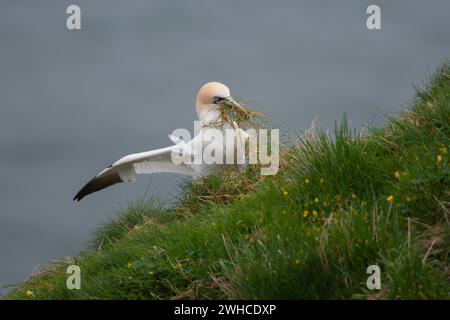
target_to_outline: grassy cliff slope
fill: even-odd
[[[450,65],[445,63],[424,88],[418,90],[408,109],[396,117],[388,118],[385,127],[362,132],[348,127],[345,118],[337,125],[332,133],[311,130],[282,151],[281,171],[275,176],[260,177],[258,168],[249,168],[244,172],[231,171],[195,182],[186,182],[178,203],[173,208],[165,209],[154,200],[132,204],[113,221],[96,230],[89,249],[74,257],[53,263],[11,291],[6,299],[215,299],[319,299],[380,299],[450,299],[450,212],[449,150],[450,144]],[[66,285],[66,269],[71,263],[81,267],[81,290],[67,290]],[[377,264],[381,269],[381,290],[368,290],[366,267]]]

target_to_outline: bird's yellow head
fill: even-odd
[[[209,111],[216,110],[221,102],[226,102],[237,108],[245,110],[242,106],[235,101],[231,96],[229,88],[225,85],[221,83],[217,82],[209,82],[202,86],[197,94],[196,109],[198,117],[201,121]]]

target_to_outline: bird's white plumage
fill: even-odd
[[[185,142],[178,138],[170,135],[169,137],[175,145],[169,147],[128,155],[120,159],[102,171],[89,181],[77,194],[73,200],[80,200],[87,195],[105,188],[111,185],[125,181],[134,182],[136,174],[147,174],[163,172],[167,172],[188,175],[204,175],[209,174],[221,169],[224,165],[216,164],[184,164],[186,163],[175,164],[172,160],[172,152],[181,153],[185,156],[194,157],[196,152],[200,152],[194,146],[199,143],[199,139],[204,139],[200,132],[196,132],[194,137],[190,142]],[[226,99],[238,108],[242,108],[238,103],[231,98],[229,89],[225,85],[215,82],[211,82],[204,85],[199,91],[197,96],[196,109],[198,117],[202,124],[202,129],[208,127],[208,123],[216,123],[223,120],[215,102],[216,98]],[[249,137],[243,130],[239,129],[235,123],[225,123],[222,129],[233,128],[237,130],[237,139],[245,140]],[[217,150],[224,146],[223,135],[217,135],[211,145],[211,137],[208,137],[207,147],[215,147]],[[225,152],[234,152],[234,150],[225,150]],[[242,158],[243,155],[236,155]]]
[[[164,172],[175,173],[189,175],[193,175],[194,171],[189,166],[182,164],[176,165],[171,161],[171,152],[177,152],[179,148],[176,146],[168,147],[150,151],[128,155],[115,162],[111,167],[107,168],[98,174],[97,176],[99,176],[113,172],[117,172],[123,181],[134,182],[136,174],[148,174]]]

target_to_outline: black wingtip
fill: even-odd
[[[86,185],[85,187],[84,187],[78,191],[78,193],[74,196],[73,201],[74,201],[78,202],[84,198],[87,194],[85,191],[85,190]]]
[[[117,183],[123,182],[118,173],[110,173],[112,174],[101,176],[96,176],[91,179],[87,184],[80,189],[73,199],[73,201],[79,201],[85,197],[93,193],[103,189]]]

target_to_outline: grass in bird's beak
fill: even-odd
[[[223,128],[224,123],[228,123],[236,127],[243,129],[254,128],[263,128],[266,122],[266,117],[264,113],[254,111],[248,108],[243,101],[237,101],[242,108],[237,107],[228,101],[224,101],[219,104],[219,111],[221,115],[221,121],[218,123],[208,124],[219,128]]]

